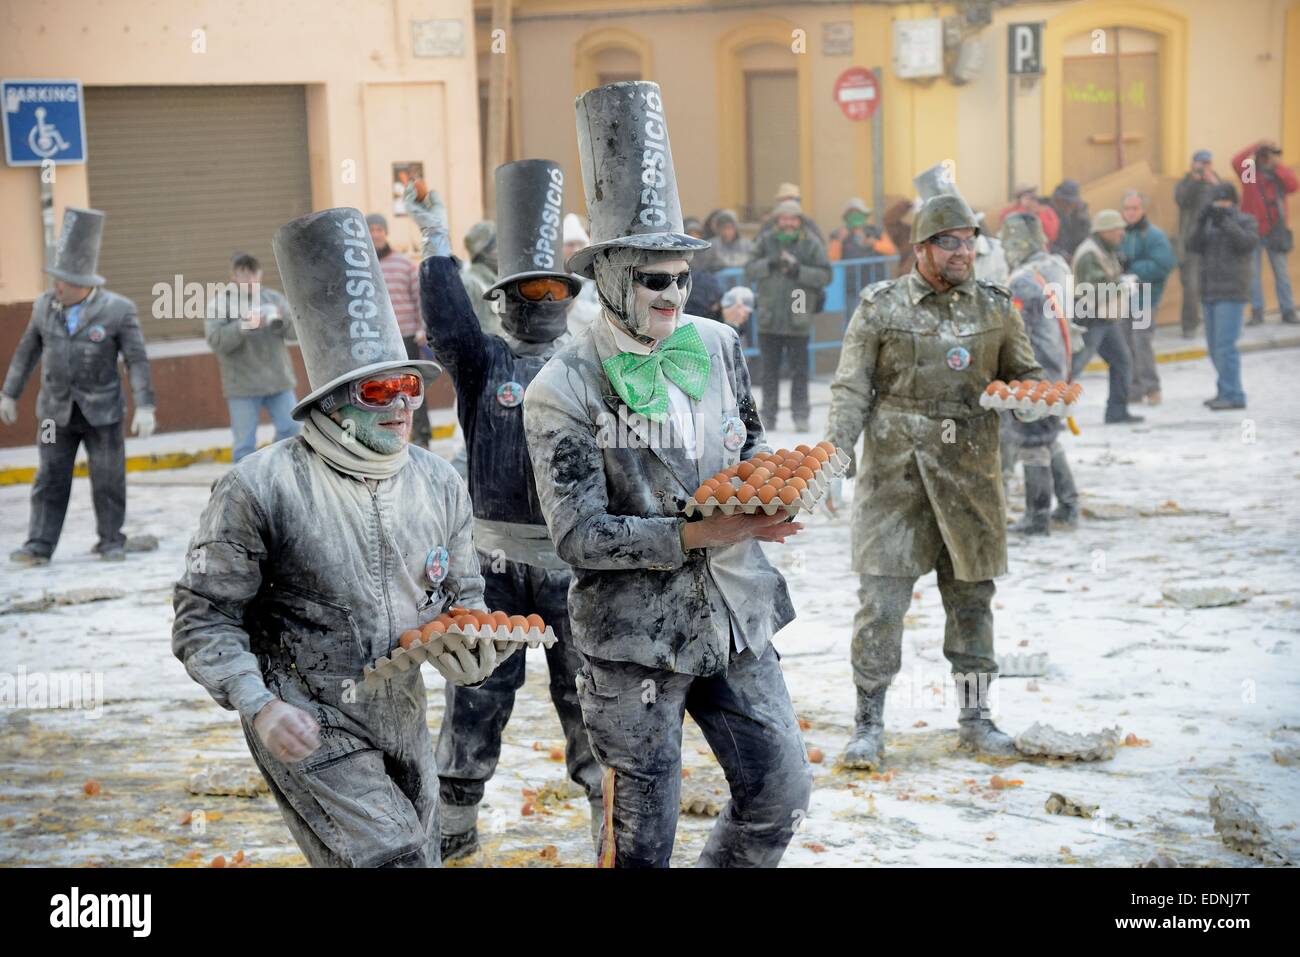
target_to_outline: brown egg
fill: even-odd
[[[1020,380],[1012,380],[1006,384],[1009,390],[1014,391],[1018,389],[1021,384]]]
[[[525,618],[530,629],[535,628],[539,630],[545,630],[545,624],[540,615],[534,613],[529,615]]]
[[[738,476],[739,466],[737,465],[733,465],[722,470],[719,474],[723,476],[727,479]]]
[[[466,614],[455,617],[454,625],[460,629],[464,629],[477,626],[477,620],[473,614]]]
[[[828,440],[824,440],[818,443],[817,447],[823,449],[829,453],[827,454],[833,454],[836,450],[834,445]]]
[[[408,649],[417,642],[422,640],[422,632],[416,628],[402,633],[399,638],[399,644],[402,649]]]
[[[779,489],[771,484],[767,484],[757,490],[757,496],[760,503],[764,505],[768,504],[777,496]]]
[[[449,610],[449,615],[454,618],[466,614],[471,614],[471,610],[463,606],[452,606]]]
[[[444,628],[453,624],[454,620],[454,616],[446,612],[443,612],[436,617],[435,621],[442,624]]]
[[[779,497],[783,504],[790,505],[795,503],[799,496],[799,491],[789,484],[780,490]]]
[[[751,475],[749,480],[752,484],[759,485],[766,483],[772,476],[772,471],[765,466],[755,469]]]
[[[712,481],[719,486],[725,486],[730,484],[730,477],[725,472],[721,472],[712,477]]]
[[[512,615],[509,621],[511,629],[516,629],[528,630],[528,626],[527,617],[520,615]]]
[[[821,461],[814,456],[808,455],[802,459],[801,465],[815,472],[820,468]]]
[[[748,482],[741,485],[737,492],[737,496],[741,503],[747,503],[756,496],[756,488]]]
[[[493,625],[493,616],[491,612],[484,610],[473,610],[471,613],[478,623],[483,626],[490,627]]]
[[[795,488],[801,492],[807,488],[807,482],[802,478],[797,476],[791,478],[787,484]]]
[[[793,470],[785,465],[781,465],[774,473],[775,477],[779,478],[783,480],[788,480],[793,474]]]
[[[810,453],[812,448],[805,444],[801,444],[796,447],[795,451],[806,455]]]
[[[694,497],[696,502],[700,504],[706,503],[714,491],[714,487],[706,485],[702,485],[696,492]]]
[[[433,635],[445,633],[446,629],[446,625],[438,619],[427,623],[420,629],[422,640],[427,642]]]
[[[829,461],[829,454],[825,449],[818,447],[812,451],[811,455],[818,460],[819,463],[825,463]]]
[[[495,611],[492,616],[494,627],[500,627],[509,628],[511,616],[503,611]]]
[[[778,477],[771,477],[766,484],[778,490],[788,484],[788,480]]]
[[[812,481],[814,477],[813,470],[802,465],[800,468],[796,469],[794,475],[807,481]]]
[[[985,393],[989,395],[995,395],[1003,384],[1000,380],[995,380],[986,387]]]
[[[751,461],[744,461],[739,464],[738,469],[738,477],[743,481],[747,481],[758,466]]]

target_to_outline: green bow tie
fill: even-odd
[[[675,383],[691,398],[698,401],[703,397],[711,366],[710,356],[696,328],[691,323],[684,323],[648,355],[623,352],[603,361],[603,369],[618,396],[631,411],[658,421],[665,419],[669,406],[666,377]]]

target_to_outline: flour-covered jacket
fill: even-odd
[[[381,738],[397,713],[423,715],[424,687],[417,668],[373,688],[359,689],[365,665],[394,647],[400,634],[432,619],[452,603],[482,609],[483,583],[472,538],[472,518],[467,491],[449,463],[424,449],[409,447],[409,461],[395,476],[369,483],[335,470],[298,436],[249,455],[217,482],[190,545],[186,570],[174,591],[173,650],[191,675],[224,708],[237,710],[247,722],[274,696],[309,710],[322,726],[323,748],[307,760],[314,765],[365,747],[387,747]]]
[[[761,657],[773,634],[795,617],[785,582],[755,541],[684,553],[681,541],[682,509],[702,480],[766,447],[737,333],[728,326],[697,317],[682,316],[697,329],[711,357],[711,374],[702,400],[692,403],[698,458],[686,450],[670,420],[662,427],[630,414],[609,384],[601,362],[619,351],[607,321],[601,319],[556,354],[534,380],[524,399],[525,426],[541,507],[560,557],[575,569],[569,604],[576,646],[587,656],[702,676],[726,673],[733,624],[746,645]]]
[[[118,368],[119,354],[125,359],[136,407],[154,407],[146,349],[133,302],[104,288],[97,288],[82,305],[77,326],[70,335],[64,309],[51,292],[42,293],[34,302],[31,320],[15,351],[2,392],[16,400],[38,361],[43,365],[36,410],[38,419],[52,419],[60,426],[67,426],[74,401],[90,425],[101,426],[121,421],[125,405]]]

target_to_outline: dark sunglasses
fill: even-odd
[[[690,279],[690,270],[686,269],[677,274],[659,273],[649,273],[638,270],[633,270],[634,281],[650,290],[658,292],[664,291],[671,285],[675,283],[677,288],[685,292]]]
[[[973,237],[966,239],[962,239],[953,235],[947,234],[940,234],[930,239],[929,242],[945,251],[952,252],[962,247],[971,250],[975,249],[977,237]]]

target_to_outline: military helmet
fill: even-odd
[[[910,242],[914,244],[923,243],[939,233],[960,228],[970,228],[979,233],[979,225],[974,213],[962,197],[949,194],[940,194],[926,200],[914,218]]]

